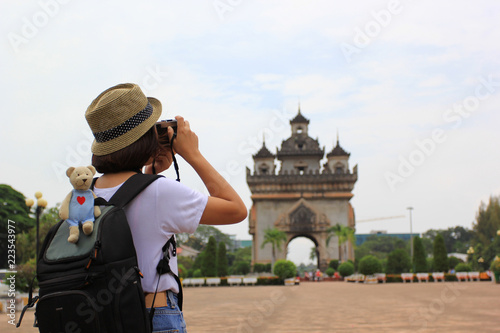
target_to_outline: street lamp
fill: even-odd
[[[411,257],[413,261],[414,250],[413,247],[413,240],[412,223],[412,213],[413,207],[407,207],[407,208],[409,211],[410,229],[410,239],[411,253]]]
[[[47,205],[47,201],[46,200],[42,198],[42,193],[38,190],[35,194],[35,196],[37,200],[37,205],[35,210],[36,220],[36,262],[38,262],[39,242],[39,219],[41,214],[43,210]],[[25,203],[31,210],[31,208],[34,204],[34,200],[32,199],[27,199]]]

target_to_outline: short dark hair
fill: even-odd
[[[151,157],[155,158],[158,154],[160,150],[160,146],[155,126],[154,126],[149,130],[139,139],[130,145],[124,148],[110,154],[100,156],[94,155],[92,157],[92,164],[99,173],[114,173],[126,171],[131,171],[140,172],[142,168]]]

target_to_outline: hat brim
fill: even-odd
[[[147,131],[153,127],[160,117],[162,112],[162,106],[160,101],[152,97],[147,97],[147,98],[153,109],[152,114],[147,119],[137,126],[120,136],[109,141],[99,143],[94,140],[91,149],[92,153],[97,156],[101,156],[111,154],[128,146],[135,142],[144,135]]]

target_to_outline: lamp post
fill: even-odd
[[[35,252],[36,258],[36,262],[38,262],[39,242],[39,222],[40,216],[43,210],[47,205],[47,201],[46,200],[42,198],[42,193],[38,190],[35,194],[35,196],[37,200],[37,205],[35,209],[36,221],[36,254]],[[31,210],[31,208],[34,204],[34,200],[32,199],[28,199],[26,200],[26,204]]]
[[[475,251],[473,247],[471,245],[467,251],[468,256],[467,260],[471,267],[471,268],[475,269],[476,267],[476,262],[474,260],[474,255]]]
[[[409,211],[410,230],[410,239],[411,253],[411,257],[413,261],[414,250],[413,247],[413,240],[412,223],[412,213],[413,207],[407,207],[407,208]]]

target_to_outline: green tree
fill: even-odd
[[[343,277],[345,277],[353,274],[354,272],[354,266],[352,262],[348,261],[347,262],[343,262],[343,263],[339,265],[338,270],[339,274]]]
[[[226,244],[223,242],[219,242],[217,254],[217,273],[219,277],[223,277],[227,276],[228,270],[228,263],[226,253]]]
[[[264,240],[261,245],[261,249],[265,247],[265,245],[270,244],[272,248],[272,261],[271,266],[274,272],[274,264],[276,260],[276,250],[281,250],[281,245],[287,241],[287,237],[285,233],[281,231],[276,228],[267,228],[264,233]]]
[[[341,225],[337,224],[327,229],[328,236],[326,242],[328,247],[330,240],[334,235],[338,238],[339,256],[340,261],[346,260],[347,254],[346,256],[342,250],[343,246],[344,248],[345,243],[349,241],[354,246],[355,242],[355,238],[354,229],[350,227]]]
[[[184,244],[191,247],[196,250],[200,251],[204,250],[208,243],[208,241],[211,236],[214,237],[217,243],[221,242],[225,243],[228,248],[233,248],[233,243],[228,235],[222,232],[218,229],[212,226],[206,225],[199,225],[194,234],[182,233],[176,235],[176,240],[177,238],[179,244]]]
[[[427,231],[422,235],[423,239],[429,239],[433,242],[437,234],[441,234],[443,236],[447,252],[447,253],[451,253],[455,252],[460,253],[465,253],[471,244],[471,242],[474,237],[475,232],[461,226],[454,226],[456,227],[451,227],[445,230],[439,230],[431,229]]]
[[[339,265],[339,260],[330,260],[329,265],[327,265],[335,270],[337,270]]]
[[[297,270],[296,265],[292,262],[288,260],[277,260],[274,266],[274,271],[273,269],[274,274],[278,276],[279,278],[285,280],[283,279],[291,278],[296,276]]]
[[[448,259],[449,267],[451,268],[455,268],[459,263],[463,263],[464,262],[460,259],[453,256],[450,256]]]
[[[475,231],[474,244],[482,244],[485,248],[489,246],[496,236],[497,232],[500,228],[500,206],[499,197],[495,197],[491,196],[487,205],[481,203],[478,213],[476,215],[476,221],[473,225],[473,230]]]
[[[240,261],[236,263],[231,267],[231,274],[245,275],[249,273],[251,268],[251,266],[249,262],[245,261]]]
[[[386,273],[391,274],[399,274],[409,272],[411,268],[411,259],[409,254],[408,254],[407,250],[403,249],[396,249],[390,253],[387,258],[387,262]]]
[[[3,234],[7,229],[8,221],[9,219],[16,222],[16,233],[21,233],[26,231],[35,225],[35,220],[29,216],[30,211],[26,204],[26,200],[25,196],[8,185],[0,184],[0,229]]]
[[[382,265],[379,259],[378,260],[375,256],[369,255],[364,257],[360,260],[358,267],[360,273],[364,275],[372,275],[376,273],[381,273],[382,271]]]
[[[213,277],[217,276],[217,268],[216,264],[217,250],[217,243],[214,236],[209,237],[207,246],[204,252],[201,270],[204,276],[209,277]]]
[[[186,278],[187,276],[188,271],[183,265],[178,263],[178,276],[181,278]]]
[[[253,267],[253,272],[256,273],[260,273],[265,272],[266,267],[265,264],[257,263],[255,263]]]
[[[190,257],[184,256],[177,256],[177,260],[179,265],[183,265],[183,267],[187,270],[189,270],[193,268],[194,262]]]
[[[413,263],[414,273],[426,272],[428,271],[426,257],[425,249],[424,248],[420,237],[416,236],[415,238],[414,236],[414,252]]]
[[[193,264],[192,269],[193,271],[198,269],[202,270],[202,268],[204,261],[205,251],[201,251],[196,257]]]
[[[500,256],[500,235],[497,235],[492,243],[488,245],[484,251],[483,252],[482,256],[484,260],[482,267],[486,271],[497,255]]]
[[[246,274],[249,272],[251,265],[251,247],[246,247],[244,248],[238,248],[235,252],[226,254],[228,258],[232,258],[229,270],[229,274]],[[229,264],[229,259],[228,262]]]
[[[245,248],[240,248],[233,252],[234,254],[234,262],[238,262],[243,261],[250,263],[252,258],[251,255],[251,248],[249,247],[243,247]]]
[[[408,241],[405,241],[397,237],[393,237],[386,235],[380,234],[382,235],[373,235],[368,237],[366,241],[362,244],[356,247],[355,252],[355,258],[361,258],[367,255],[373,255],[382,260],[387,257],[389,253],[390,253],[396,249],[405,249],[410,250],[409,243]]]
[[[34,226],[26,231],[16,236],[16,254],[18,263],[25,263],[31,259],[35,259],[36,255],[36,227]],[[53,207],[43,211],[42,215],[40,216],[39,227],[39,251],[41,248],[44,240],[50,228],[56,224],[60,221],[59,215],[59,211],[57,207]]]
[[[432,240],[428,238],[422,237],[420,238],[424,249],[425,253],[433,253],[433,240]]]
[[[433,255],[433,270],[437,272],[447,272],[449,268],[448,262],[448,258],[445,243],[444,238],[440,233],[434,238]]]
[[[16,223],[10,223],[11,228],[15,226],[16,243],[18,238],[22,233],[27,231],[35,225],[35,220],[29,216],[29,209],[26,205],[24,195],[13,189],[10,185],[0,184],[0,268],[6,268],[8,264],[8,234],[9,220],[10,220]],[[21,263],[18,256],[16,263]]]
[[[332,277],[335,273],[335,269],[331,268],[333,267],[328,267],[325,272],[329,277]]]
[[[472,271],[472,269],[470,265],[466,263],[460,263],[456,265],[455,270],[457,272],[468,272]]]
[[[7,277],[14,275],[15,277],[15,285],[17,291],[26,292],[28,291],[32,281],[33,281],[33,288],[38,288],[38,281],[33,279],[36,274],[36,262],[34,257],[26,262],[18,265],[17,268],[17,273],[8,273]]]

